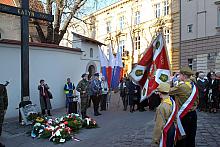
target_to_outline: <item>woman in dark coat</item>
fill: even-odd
[[[218,105],[219,95],[220,91],[219,90],[220,81],[217,77],[216,79],[216,76],[214,72],[211,76],[211,80],[209,82],[209,94],[208,94],[210,105],[210,112],[212,112],[216,113],[217,111]]]
[[[44,80],[40,80],[40,85],[38,87],[40,100],[40,104],[43,116],[44,114],[45,116],[45,110],[47,110],[48,117],[49,116],[51,116],[51,112],[50,111],[52,108],[50,101],[49,94],[48,96],[49,92],[48,91],[49,87],[48,85],[44,83]]]
[[[128,90],[129,88],[129,98],[130,112],[133,112],[134,110],[135,104],[137,104],[137,109],[139,109],[140,100],[141,96],[141,89],[139,85],[137,85],[130,80]]]
[[[197,85],[199,93],[199,103],[198,107],[200,111],[205,111],[207,110],[208,98],[208,80],[205,79],[205,74],[202,72],[200,72],[198,76],[197,83]]]
[[[124,111],[128,110],[127,109],[129,95],[128,94],[128,90],[129,92],[128,87],[129,81],[125,78],[124,77],[120,84],[120,97],[122,98],[123,106],[124,107],[123,110]]]

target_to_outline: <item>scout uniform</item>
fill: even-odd
[[[196,110],[198,103],[198,92],[195,92],[194,97],[191,96],[193,92],[193,88],[197,88],[196,87],[193,80],[189,78],[193,74],[192,70],[188,67],[183,67],[180,71],[180,76],[186,76],[188,77],[184,79],[184,81],[179,82],[179,84],[171,89],[170,91],[170,95],[173,95],[175,98],[175,100],[180,111],[181,110],[185,107],[185,114],[181,113],[183,112],[179,111],[177,116],[181,116],[181,114],[183,114],[181,119],[180,121],[185,132],[185,136],[186,135],[183,139],[177,141],[176,146],[179,147],[194,147],[195,145],[195,140],[197,125],[197,115],[195,110]],[[188,104],[188,106],[186,101],[190,98],[192,98],[190,102],[192,104]]]
[[[174,143],[175,128],[174,121],[176,117],[177,111],[177,109],[174,101],[168,94],[168,93],[170,89],[170,85],[167,83],[160,83],[160,84],[157,89],[160,94],[161,92],[163,96],[160,98],[162,98],[161,103],[157,108],[155,122],[155,126],[153,131],[153,135],[152,142],[151,146],[160,146],[158,145],[165,147],[173,147]]]
[[[81,110],[82,118],[85,118],[86,117],[86,113],[88,105],[88,101],[89,87],[89,82],[87,78],[88,74],[84,73],[81,77],[83,78],[78,84],[76,88],[77,91],[80,92],[81,104]]]

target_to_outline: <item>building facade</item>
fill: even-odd
[[[132,70],[132,64],[138,62],[145,51],[158,31],[162,31],[164,35],[169,56],[170,63],[171,67],[174,71],[179,69],[179,52],[180,42],[179,38],[180,34],[179,28],[180,24],[179,5],[179,0],[122,0],[98,11],[84,18],[84,22],[74,28],[74,31],[95,39],[107,45],[105,50],[105,54],[108,55],[108,48],[110,45],[113,49],[113,52],[116,53],[118,49],[122,54],[123,61],[125,72],[128,73]]]
[[[187,65],[191,67],[195,71],[202,71],[206,72],[213,71],[220,71],[220,38],[219,34],[220,30],[220,1],[216,0],[185,0],[181,2],[181,58],[180,62],[182,66]]]
[[[4,39],[15,40],[21,40],[21,27],[20,22],[21,24],[20,16],[17,16],[0,12],[0,40]],[[36,29],[36,25],[35,27],[34,22],[32,19],[29,19],[29,42],[41,42]],[[30,0],[30,9],[37,12],[45,12],[44,9],[42,2],[37,0]],[[0,0],[0,4],[8,5],[11,6],[16,7],[20,7],[20,0]],[[39,23],[45,35],[47,28],[47,22],[40,20],[38,20]]]

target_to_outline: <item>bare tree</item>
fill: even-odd
[[[41,42],[46,43],[59,44],[67,30],[68,26],[79,10],[85,3],[88,0],[46,0],[45,7],[45,9],[46,13],[50,14],[54,14],[54,22],[52,23],[45,22],[47,27],[47,28],[45,31],[42,27],[41,22],[37,20],[33,20],[33,24],[34,23],[39,37]]]

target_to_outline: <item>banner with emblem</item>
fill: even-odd
[[[150,96],[155,90],[161,82],[169,82],[170,74],[169,62],[167,53],[166,48],[164,42],[163,35],[160,33],[156,38],[154,42],[153,43],[153,60],[148,73],[146,82],[142,90],[141,99],[141,101]]]
[[[161,82],[169,82],[170,74],[170,70],[168,57],[165,44],[164,43],[163,35],[160,33],[152,43],[146,53],[138,64],[132,71],[130,75],[134,81],[138,83],[142,87],[141,100],[142,101],[151,95],[155,90]]]

